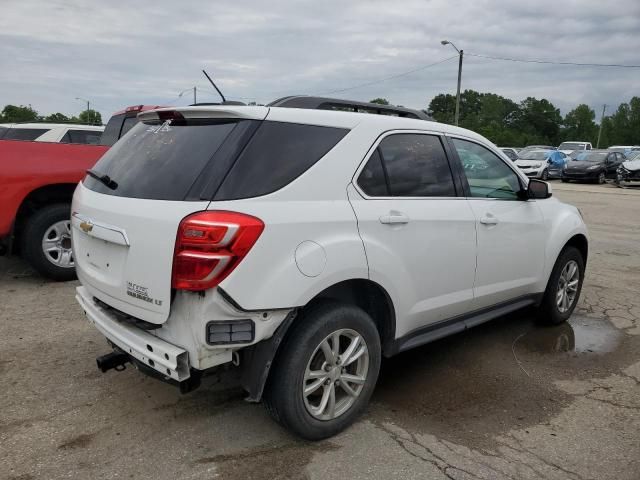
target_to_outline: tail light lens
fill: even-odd
[[[172,288],[197,291],[215,287],[234,270],[254,245],[264,229],[264,223],[258,218],[240,213],[224,211],[203,211],[185,217],[179,225],[174,254],[172,278]]]

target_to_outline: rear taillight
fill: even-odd
[[[224,211],[203,211],[185,217],[179,225],[175,247],[172,277],[172,288],[186,290],[203,290],[213,288],[229,275],[248,253],[264,230],[264,224],[259,218],[239,213]]]

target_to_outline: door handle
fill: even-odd
[[[499,223],[497,218],[492,215],[488,214],[489,215],[480,218],[480,223],[486,225],[496,225]]]
[[[390,212],[389,214],[381,216],[379,219],[382,224],[407,224],[410,220],[408,216],[395,212]]]

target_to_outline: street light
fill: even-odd
[[[79,97],[75,97],[76,100],[85,101],[87,105],[87,111],[88,119],[90,118],[89,115],[91,115],[90,108],[90,101],[86,99]]]
[[[450,45],[458,52],[459,56],[459,66],[458,73],[457,92],[456,98],[455,119],[455,125],[458,126],[459,122],[460,95],[461,83],[461,79],[463,56],[463,50],[459,50],[453,43],[447,40],[442,40],[441,43],[443,45]]]

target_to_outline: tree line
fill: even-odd
[[[599,126],[596,122],[596,113],[587,104],[580,104],[563,117],[558,109],[549,100],[529,97],[519,103],[493,93],[483,93],[472,90],[465,90],[461,95],[459,121],[460,126],[474,131],[488,138],[497,145],[519,147],[536,144],[558,146],[562,141],[573,140],[591,142],[595,148],[598,138]],[[634,96],[629,102],[620,104],[612,114],[604,117],[600,141],[600,149],[613,145],[640,145],[640,97]],[[450,124],[454,123],[456,96],[449,94],[439,94],[432,99],[426,110],[436,121]],[[388,100],[376,97],[371,103],[389,104]]]
[[[563,117],[558,109],[549,100],[529,97],[518,103],[512,100],[493,93],[483,93],[468,89],[461,93],[459,126],[475,131],[501,146],[513,146],[520,147],[533,144],[558,145],[565,140],[589,141],[596,147],[600,125],[596,123],[596,113],[587,104],[580,104]],[[620,104],[613,113],[604,117],[599,147],[604,148],[613,145],[640,145],[640,97],[634,96],[629,102]],[[44,116],[40,114],[30,106],[6,105],[0,113],[0,123],[38,122],[71,123],[102,125],[102,119],[100,113],[92,109],[82,111],[78,116],[68,116],[59,112]],[[449,94],[439,94],[431,100],[426,111],[436,120],[443,123],[454,124],[456,96]],[[390,104],[386,98],[375,98],[371,103]]]
[[[91,125],[102,125],[102,120],[100,112],[90,109],[82,111],[78,116],[68,116],[59,112],[44,116],[40,114],[30,106],[24,106],[6,105],[0,113],[0,123],[13,123],[36,122],[63,123],[71,123]]]

